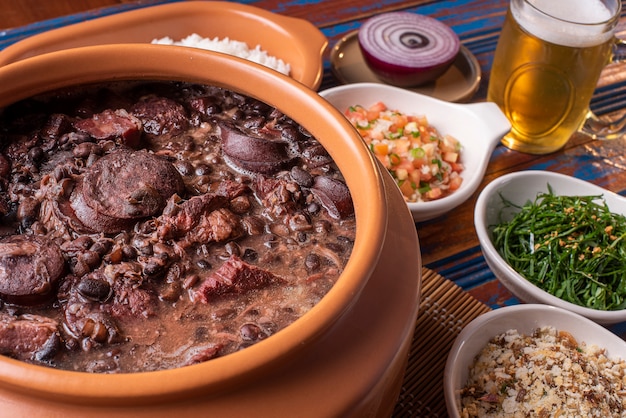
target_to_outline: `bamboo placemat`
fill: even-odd
[[[394,418],[427,417],[447,417],[443,390],[443,375],[448,353],[457,335],[472,320],[482,314],[488,312],[490,308],[463,291],[459,286],[427,268],[422,269],[422,293],[419,311],[401,393],[393,414]]]

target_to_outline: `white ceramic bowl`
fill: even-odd
[[[381,100],[390,108],[406,113],[426,116],[430,124],[436,127],[442,135],[448,134],[457,138],[462,145],[461,158],[464,169],[461,175],[463,179],[461,187],[450,195],[438,200],[426,202],[408,203],[414,220],[418,222],[435,218],[453,209],[465,201],[476,191],[483,177],[492,152],[501,139],[510,129],[510,123],[494,103],[457,104],[440,100],[408,90],[379,83],[355,83],[323,90],[320,94],[343,113],[349,106],[359,104],[367,107]]]
[[[614,193],[585,181],[569,176],[558,173],[538,170],[534,171],[523,171],[505,175],[494,180],[483,189],[476,202],[474,219],[475,227],[486,262],[495,275],[505,287],[521,300],[528,303],[542,303],[560,307],[579,314],[601,324],[607,325],[626,321],[626,310],[610,311],[602,311],[584,307],[563,300],[546,292],[533,284],[519,274],[505,262],[492,243],[490,226],[500,222],[500,215],[503,204],[501,196],[515,204],[522,205],[528,201],[533,201],[539,192],[548,192],[548,183],[556,195],[602,195],[611,211],[626,215],[626,199]],[[502,213],[502,220],[506,221],[512,218],[517,211],[512,209]]]
[[[626,359],[626,342],[598,324],[579,315],[563,309],[547,305],[533,304],[525,304],[500,308],[481,315],[468,324],[459,334],[453,344],[448,356],[444,373],[444,392],[448,414],[452,418],[460,417],[459,411],[460,399],[459,392],[467,380],[470,366],[473,362],[475,357],[490,339],[510,329],[515,329],[522,334],[529,334],[535,329],[542,326],[551,326],[559,330],[567,331],[576,338],[578,342],[590,345],[595,344],[606,349],[608,356]]]

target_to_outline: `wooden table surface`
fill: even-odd
[[[417,224],[424,265],[456,283],[473,296],[493,308],[519,302],[495,279],[484,262],[473,226],[473,209],[478,192],[491,180],[506,173],[527,169],[542,169],[561,172],[587,180],[618,193],[626,194],[626,146],[623,138],[608,142],[593,141],[581,135],[574,135],[564,149],[546,156],[534,156],[516,152],[499,145],[494,151],[484,181],[476,194],[455,210],[434,220]],[[481,101],[485,99],[491,61],[508,1],[502,0],[472,0],[450,1],[346,0],[342,1],[326,0],[282,2],[277,0],[247,0],[246,3],[279,13],[307,19],[319,27],[328,38],[331,47],[344,35],[358,28],[365,19],[378,13],[395,10],[405,10],[426,14],[441,20],[453,28],[463,43],[478,59],[482,72],[481,85],[471,101]],[[169,2],[165,0],[132,1],[128,0],[0,0],[0,49],[29,35],[64,25],[130,9]],[[626,111],[626,67],[622,64],[612,64],[604,72],[591,106],[594,111],[604,117],[612,117]],[[325,57],[325,72],[321,90],[339,84],[330,70],[328,51]],[[618,28],[618,35],[626,39],[626,18],[623,11],[622,20]],[[626,338],[626,323],[611,329]]]

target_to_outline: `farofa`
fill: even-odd
[[[530,336],[520,334],[515,330],[510,330],[492,339],[479,354],[470,369],[467,385],[461,391],[462,417],[626,417],[626,360],[607,358],[606,351],[596,346],[577,342],[571,334],[551,327],[541,327]]]

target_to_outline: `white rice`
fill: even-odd
[[[155,39],[150,43],[154,44],[175,45],[199,48],[224,53],[246,59],[273,69],[287,75],[291,74],[290,64],[274,56],[270,55],[258,45],[254,49],[250,49],[248,45],[244,42],[229,39],[228,37],[221,39],[217,37],[212,39],[203,37],[194,33],[178,41],[176,41],[169,37],[165,37],[160,39]]]

